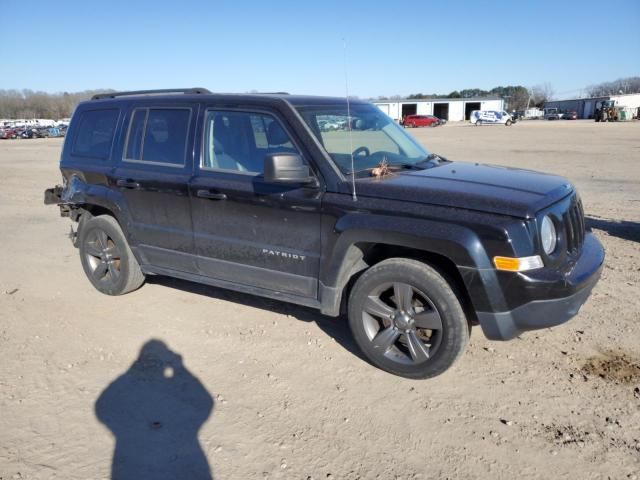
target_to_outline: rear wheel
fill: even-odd
[[[97,290],[108,295],[121,295],[132,291],[140,287],[144,281],[144,276],[137,261],[134,256],[117,221],[109,215],[103,215],[87,219],[79,233],[78,242],[82,266],[89,280]]]
[[[459,300],[449,284],[435,269],[419,261],[400,258],[395,258],[383,261],[366,271],[357,281],[350,295],[348,308],[350,327],[356,342],[364,354],[373,364],[386,371],[400,376],[419,379],[433,377],[446,371],[464,351],[469,337],[468,323]]]

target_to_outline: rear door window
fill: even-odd
[[[90,157],[101,159],[107,159],[110,155],[115,131],[119,114],[119,109],[88,110],[81,113],[80,116],[78,129],[73,143],[72,154],[77,156]]]
[[[183,166],[185,162],[187,143],[190,122],[191,110],[187,108],[141,108],[135,109],[130,121],[125,152],[125,161],[154,163],[172,166]]]

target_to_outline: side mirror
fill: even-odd
[[[264,177],[265,181],[275,183],[300,184],[306,184],[314,182],[315,178],[310,173],[309,167],[305,165],[300,155],[293,153],[286,153],[277,153],[267,154],[264,159]]]

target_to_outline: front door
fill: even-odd
[[[201,121],[203,143],[200,161],[190,185],[194,238],[200,274],[234,284],[247,285],[263,290],[309,298],[317,298],[320,245],[320,210],[321,194],[318,186],[271,184],[264,181],[263,172],[264,157],[267,153],[288,152],[302,153],[274,112],[222,110],[212,108],[204,111]]]

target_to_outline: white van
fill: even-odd
[[[470,115],[470,122],[475,125],[478,126],[486,124],[500,124],[508,126],[512,125],[513,121],[511,115],[504,111],[483,111],[473,110]]]

